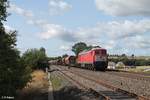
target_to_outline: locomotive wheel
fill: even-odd
[[[95,68],[93,64],[91,66],[93,71],[95,71]]]
[[[96,70],[93,66],[93,71],[97,71]]]

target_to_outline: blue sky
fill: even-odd
[[[125,53],[129,55],[133,54],[138,55],[150,55],[150,39],[149,41],[150,33],[150,1],[148,0],[88,0],[38,0],[36,3],[35,0],[10,0],[10,7],[7,11],[12,14],[7,18],[7,22],[5,24],[6,29],[10,30],[14,30],[14,29],[18,31],[18,37],[17,48],[23,52],[30,48],[38,48],[42,47],[46,48],[48,56],[58,56],[66,53],[73,54],[70,49],[73,44],[81,41],[85,42],[89,45],[99,45],[104,48],[108,49],[108,53],[113,54],[120,54]]]

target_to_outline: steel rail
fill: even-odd
[[[111,85],[106,82],[101,80],[97,80],[88,76],[81,75],[81,74],[76,72],[70,71],[70,72],[74,74],[74,73],[79,76],[92,81],[104,86],[105,87],[109,88],[117,92],[121,92],[128,95],[132,96],[138,99],[139,100],[150,100],[150,99],[146,98],[147,97],[136,95],[138,94],[131,93],[122,89],[119,88]]]
[[[79,85],[85,89],[89,90],[93,92],[94,95],[95,93],[95,96],[98,96],[96,97],[100,96],[104,99],[107,100],[111,100],[109,97],[103,94],[98,92],[93,89],[88,87],[77,81],[70,76],[63,72],[64,71],[59,70],[59,72],[60,72],[65,76],[72,80],[73,81],[77,84]],[[75,86],[79,87],[77,85]],[[72,83],[71,80],[70,82]],[[73,82],[73,84],[74,84],[74,83]]]

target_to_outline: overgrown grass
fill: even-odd
[[[138,66],[135,68],[139,69],[143,69],[150,68],[150,66]]]
[[[33,72],[32,75],[32,81],[28,83],[26,87],[21,91],[20,92],[19,96],[18,96],[17,100],[43,100],[47,99],[48,95],[47,97],[48,93],[47,94],[49,85],[47,78],[47,74],[45,73],[41,70],[37,70]]]
[[[56,90],[60,89],[61,85],[62,79],[56,75],[51,75],[50,80],[51,78],[52,85],[54,90]]]

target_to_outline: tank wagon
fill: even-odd
[[[56,60],[51,60],[47,62],[51,65],[62,65],[62,63],[61,59],[54,59]]]
[[[71,66],[75,66],[76,64],[76,57],[74,56],[67,56],[69,57],[65,57],[63,61],[65,61],[63,63],[65,64],[63,65]]]
[[[77,60],[77,64],[82,67],[85,68],[87,68],[93,70],[105,70],[106,69],[108,64],[107,55],[107,50],[102,48],[93,48],[93,49],[88,51],[84,51],[78,54]]]

